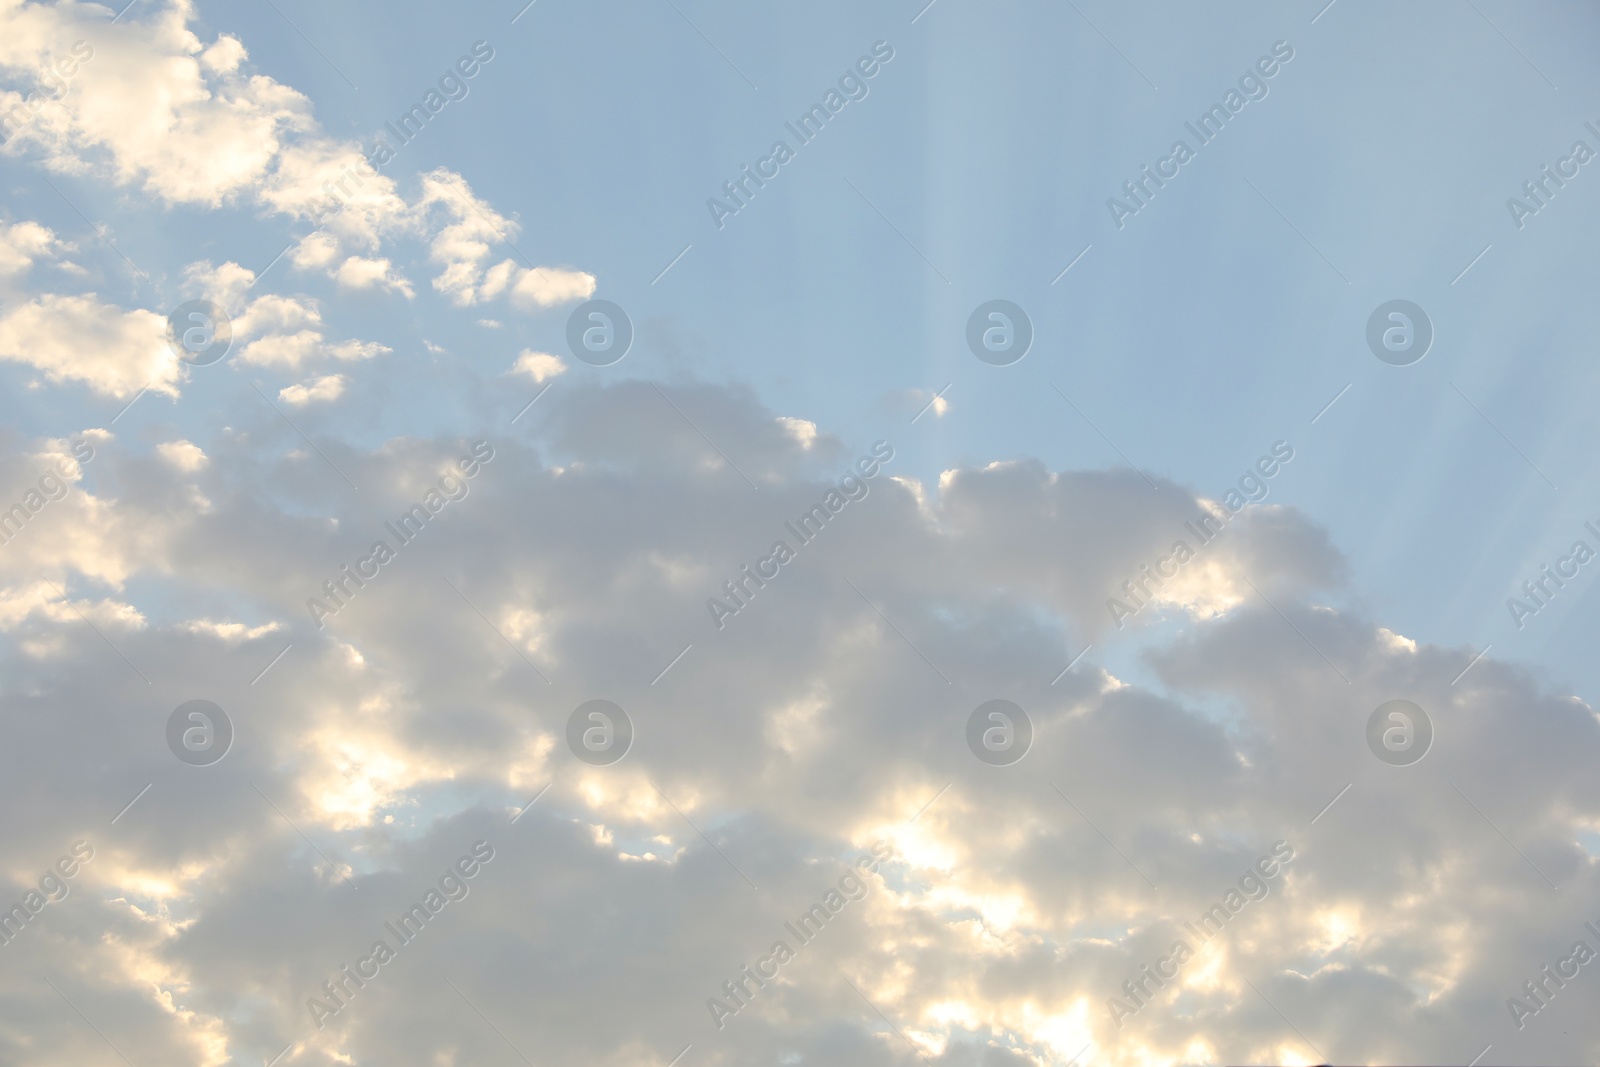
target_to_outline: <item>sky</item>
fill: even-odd
[[[727,1066],[731,1065],[1582,1064],[1600,1059],[1590,986],[1600,982],[1600,793],[1596,790],[1600,527],[1593,351],[1600,13],[1573,0],[1319,0],[1231,5],[884,3],[759,7],[706,0],[449,4],[0,3],[0,797],[0,1064]]]

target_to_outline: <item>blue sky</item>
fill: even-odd
[[[1277,439],[1293,443],[1300,459],[1273,486],[1273,501],[1305,508],[1352,560],[1355,589],[1401,631],[1529,662],[1589,691],[1598,680],[1577,650],[1592,613],[1585,578],[1519,632],[1503,602],[1600,514],[1583,449],[1594,376],[1582,354],[1588,168],[1519,231],[1504,201],[1587,132],[1585,45],[1594,17],[1583,5],[1547,4],[1533,20],[1511,7],[1418,4],[1391,11],[1345,0],[1312,21],[1320,5],[1247,5],[1183,19],[1101,7],[987,10],[943,0],[924,12],[836,5],[791,14],[661,4],[628,14],[541,1],[524,12],[396,9],[375,22],[357,9],[198,10],[198,25],[247,39],[256,68],[308,93],[326,130],[364,142],[413,103],[477,40],[489,41],[496,56],[385,173],[449,166],[526,227],[517,245],[537,261],[581,265],[640,327],[635,350],[617,366],[574,371],[589,380],[682,374],[751,385],[766,403],[854,440],[894,439],[905,469],[931,480],[945,467],[1031,455],[1055,466],[1116,465],[1120,457],[1050,389],[1055,384],[1143,471],[1216,495]],[[426,337],[488,372],[516,344],[561,353],[566,316],[558,308],[498,331],[429,319],[427,295],[346,302],[329,314],[394,348],[387,403],[353,416],[370,435],[466,427],[480,401],[419,348]],[[127,194],[67,183],[91,218],[113,220],[119,247],[168,279],[199,254],[259,269],[307,225],[257,224],[247,212],[138,212]],[[704,203],[765,150],[878,40],[895,49],[868,89],[738,214],[717,229]],[[1295,51],[1255,101],[1120,230],[1104,202],[1175,139],[1280,39]],[[969,309],[997,295],[1021,303],[1037,327],[1033,352],[1008,369],[977,364],[961,340]],[[1438,329],[1428,358],[1407,369],[1379,364],[1362,344],[1367,314],[1397,296],[1421,303]],[[70,232],[75,216],[47,186],[22,193],[39,216]],[[130,415],[189,425],[209,403]],[[949,415],[909,421],[931,394],[948,386]],[[913,388],[928,394],[907,409],[890,398]],[[1348,383],[1352,387],[1314,427],[1310,419]]]

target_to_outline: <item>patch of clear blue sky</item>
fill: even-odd
[[[326,61],[272,8],[200,4],[202,25],[242,36],[258,69],[308,93],[329,132],[365,139],[406,109],[479,36],[497,50],[463,102],[452,104],[387,168],[409,189],[419,171],[446,165],[524,227],[516,243],[536,262],[588,269],[640,327],[633,353],[611,369],[575,365],[567,380],[696,377],[751,383],[769,405],[861,444],[886,436],[897,446],[896,470],[932,481],[942,468],[1034,455],[1058,469],[1121,464],[1119,454],[1054,392],[1055,384],[1141,469],[1215,495],[1280,438],[1298,454],[1273,484],[1272,501],[1302,507],[1351,559],[1357,600],[1380,622],[1408,635],[1525,661],[1592,701],[1600,692],[1593,565],[1519,633],[1504,600],[1600,518],[1592,413],[1600,387],[1592,355],[1599,161],[1588,166],[1519,231],[1504,202],[1581,138],[1600,150],[1600,89],[1592,60],[1600,16],[1587,2],[1341,0],[1216,6],[938,2],[850,3],[766,7],[696,0],[598,4],[539,0],[513,25],[520,0],[462,9],[422,4],[364,8],[279,0]],[[324,296],[331,335],[378,339],[395,347],[379,397],[353,397],[306,422],[370,443],[398,433],[468,432],[495,422],[476,383],[495,380],[523,346],[565,354],[565,308],[524,317],[501,306],[455,310],[429,290],[418,251],[418,299],[340,296],[304,274],[292,286]],[[180,241],[195,210],[153,211],[141,196],[62,183],[161,284],[130,286],[117,258],[99,249],[105,295],[166,311],[183,265],[203,256],[260,268],[301,228],[241,209],[211,214],[204,248]],[[705,202],[759,157],[879,39],[896,54],[819,137],[719,231]],[[1296,54],[1230,125],[1119,231],[1105,201],[1157,159],[1279,39]],[[124,424],[131,437],[170,425],[203,445],[225,420],[258,422],[260,403],[237,367],[177,403],[142,401]],[[1037,327],[1032,353],[1007,369],[979,364],[962,340],[970,309],[996,296],[1022,304]],[[1423,305],[1438,331],[1429,356],[1407,369],[1379,363],[1363,342],[1368,314],[1397,296]],[[18,427],[40,434],[111,405],[60,390],[21,394],[26,372],[0,367]],[[13,212],[42,219],[90,248],[95,240],[51,192],[12,169]],[[945,388],[951,411],[941,420],[889,403],[892,393]],[[503,402],[513,412],[533,390],[518,383]],[[289,287],[283,263],[264,288]],[[453,354],[429,356],[424,337]]]

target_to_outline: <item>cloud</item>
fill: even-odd
[[[158,461],[121,459],[112,448],[116,438],[106,429],[88,428],[67,438],[44,439],[10,460],[8,477],[0,478],[0,510],[11,521],[0,523],[0,585],[36,589],[40,573],[53,576],[58,594],[71,574],[116,592],[137,569],[153,564],[159,572],[170,567],[166,546],[180,514],[206,513],[210,503],[190,485],[174,477],[196,461],[190,442],[168,442],[175,447],[155,449]],[[109,485],[125,484],[133,499],[120,502],[108,493],[97,494],[87,482],[90,474]],[[14,509],[21,504],[29,514],[26,519]]]
[[[568,366],[558,357],[548,353],[539,352],[524,348],[513,366],[511,373],[520,374],[530,377],[538,384],[567,372]]]
[[[485,265],[495,243],[513,243],[520,227],[479,199],[459,176],[440,167],[424,177],[419,209],[449,220],[436,229],[429,256],[441,268],[432,285],[459,307],[471,306],[508,294],[511,305],[519,309],[543,308],[586,298],[594,292],[596,281],[592,274],[562,268],[522,266],[508,258],[486,269]]]
[[[36,152],[52,170],[74,173],[90,169],[165,201],[215,206],[249,195],[282,168],[282,154],[292,139],[315,128],[307,98],[270,78],[243,72],[244,48],[237,41],[223,36],[209,49],[188,29],[189,3],[154,5],[113,27],[100,18],[96,8],[70,5],[15,7],[8,14],[8,47],[0,59],[9,69],[26,70],[67,42],[83,39],[92,50],[63,97],[42,112],[15,142]]]
[[[290,372],[297,372],[305,365],[320,359],[347,362],[368,360],[391,353],[391,348],[380,343],[353,339],[330,344],[325,337],[322,314],[317,302],[309,298],[267,294],[252,302],[232,320],[236,344],[242,342],[237,358],[242,364],[266,366]]]
[[[320,331],[302,330],[291,334],[273,334],[247,344],[240,350],[237,358],[241,363],[275,367],[289,371],[296,371],[306,362],[323,351],[323,339]]]
[[[208,459],[200,447],[187,440],[167,441],[156,446],[156,453],[177,470],[187,473],[192,473],[204,467]]]
[[[930,414],[933,418],[942,418],[950,409],[948,389],[936,391],[931,389],[912,388],[892,391],[880,397],[877,406],[878,410],[886,414],[918,419]]]
[[[414,290],[408,281],[396,273],[389,259],[370,259],[358,256],[351,256],[342,262],[335,275],[336,281],[343,287],[356,290],[382,289],[396,292],[408,297],[414,296]]]
[[[191,620],[182,623],[178,626],[182,631],[194,634],[204,634],[214,636],[225,642],[236,644],[246,641],[252,641],[280,631],[283,627],[276,622],[253,627],[234,621],[220,621],[207,618]]]
[[[280,390],[279,397],[292,406],[300,407],[312,403],[333,401],[343,395],[348,381],[343,375],[335,374],[315,378],[303,383],[293,385]]]
[[[47,864],[101,805],[101,823],[155,780],[88,867],[78,910],[46,911],[7,952],[75,961],[59,981],[143,1049],[210,1047],[269,1058],[291,1041],[303,1060],[496,1054],[470,1014],[418,1024],[448,954],[453,982],[518,1043],[562,1062],[668,1061],[689,1041],[707,1064],[747,1063],[777,1044],[808,1057],[902,1055],[906,1042],[873,1025],[847,977],[931,1057],[977,1057],[993,1038],[1029,1056],[1069,1059],[1087,1044],[1105,1061],[1314,1058],[1243,981],[1248,978],[1335,1059],[1412,1060],[1514,992],[1540,954],[1522,945],[1535,926],[1497,903],[1544,883],[1446,782],[1446,773],[1561,887],[1583,897],[1595,864],[1576,841],[1600,823],[1600,794],[1580,769],[1600,756],[1595,713],[1487,656],[1452,687],[1474,650],[1438,648],[1325,598],[1339,558],[1293,508],[1252,507],[1212,547],[1222,589],[1252,577],[1277,608],[1253,596],[1146,629],[1151,679],[1116,678],[1100,652],[1107,588],[1205,501],[1170,482],[1155,492],[1131,471],[1060,471],[1026,460],[959,467],[930,487],[886,469],[717,629],[704,604],[826,492],[862,450],[803,420],[784,421],[739,389],[687,383],[660,387],[763,486],[755,494],[647,383],[570,387],[525,445],[506,440],[408,545],[385,529],[470,451],[467,439],[407,437],[335,455],[364,493],[328,496],[321,462],[220,433],[195,471],[114,449],[91,461],[102,509],[129,543],[127,586],[160,588],[161,619],[97,591],[75,556],[56,566],[57,593],[20,570],[5,583],[8,671],[48,706],[102,706],[135,677],[118,652],[154,679],[186,664],[182,692],[224,700],[247,738],[211,776],[167,780],[160,702],[82,739],[69,757],[50,744],[68,721],[21,716],[34,733],[0,755],[14,789],[104,759],[122,772],[41,821],[21,850]],[[460,900],[319,1031],[305,1004],[477,839],[496,850]],[[882,839],[893,849],[869,887],[720,1030],[705,1006],[835,882],[852,856]],[[1367,710],[1401,693],[1433,711],[1450,747],[1409,769],[1380,765],[1362,739]],[[635,752],[609,769],[580,764],[565,746],[566,713],[599,691],[624,702],[640,729]],[[996,694],[1021,701],[1035,722],[1034,751],[1012,769],[982,766],[964,748],[967,714]],[[1187,931],[1278,840],[1293,846],[1294,860],[1214,939]],[[1106,999],[1186,937],[1196,960],[1119,1029]],[[359,585],[341,575],[380,538],[399,554]],[[347,603],[318,630],[304,604],[335,579]],[[192,1015],[125,996],[154,982]],[[1551,1026],[1541,1056],[1585,1047]],[[634,1007],[620,1019],[594,993],[600,983]],[[271,1007],[244,1021],[230,1007],[239,995]],[[1097,652],[1061,674],[1098,625]],[[270,685],[271,716],[252,710],[258,685]],[[1352,1001],[1382,1024],[1347,1025]],[[202,608],[225,586],[232,611]],[[52,1021],[43,1047],[71,1047]]]
[[[236,309],[257,279],[256,273],[229,260],[216,266],[209,259],[190,263],[184,270],[184,290],[189,295],[211,299],[226,309]],[[283,299],[264,297],[255,302],[258,310],[275,306],[271,301]],[[249,331],[237,317],[233,323],[235,334]]]
[[[38,261],[53,258],[61,252],[71,250],[72,246],[60,240],[51,229],[35,222],[25,221],[0,228],[0,278],[9,278],[25,273]]]
[[[4,146],[6,154],[29,157],[57,173],[89,176],[139,191],[164,204],[214,208],[244,204],[318,226],[298,242],[288,259],[299,270],[320,270],[345,289],[387,289],[411,297],[413,288],[392,255],[377,254],[385,247],[415,237],[430,242],[432,258],[444,268],[433,284],[462,306],[477,302],[483,261],[494,246],[514,238],[519,228],[469,192],[459,176],[441,167],[422,178],[420,195],[408,200],[397,181],[372,169],[360,144],[323,131],[306,96],[266,75],[252,72],[244,43],[225,33],[206,43],[188,26],[194,11],[189,0],[147,3],[112,26],[91,6],[10,4],[4,14],[9,36],[0,50],[0,69],[37,79],[41,57],[53,57],[61,41],[83,41],[93,55],[81,63],[65,94],[53,99]],[[509,272],[502,283],[518,308],[543,308],[592,293],[593,277],[571,269],[539,268],[531,272]],[[0,93],[0,110],[10,111],[22,101],[21,93]]]
[[[290,425],[250,392],[247,374],[182,367],[165,341],[164,315],[96,295],[28,292],[0,312],[0,353],[37,390],[0,444],[0,914],[26,899],[78,842],[93,846],[61,898],[4,930],[0,994],[27,1030],[0,1027],[0,1061],[59,1067],[127,1051],[136,1063],[501,1063],[508,1043],[552,1064],[1466,1062],[1491,1040],[1508,1062],[1594,1062],[1585,977],[1564,986],[1524,1031],[1505,999],[1587,937],[1600,893],[1600,717],[1548,678],[1378,616],[1351,582],[1340,547],[1310,514],[1275,499],[1249,506],[1175,576],[1145,590],[1150,606],[1120,629],[1109,602],[1222,504],[1157,473],[1057,465],[968,446],[927,477],[908,427],[934,395],[925,389],[891,395],[886,442],[762,401],[753,386],[582,374],[566,376],[535,418],[507,427],[506,373],[547,384],[569,368],[542,348],[560,335],[560,315],[509,328],[527,330],[511,367],[476,359],[448,324],[419,323],[426,353],[394,354],[345,317],[366,301],[265,290],[251,269],[206,259],[154,273],[230,308],[234,361],[283,374],[282,403],[298,408],[410,386],[393,407],[307,411]],[[114,25],[102,5],[0,3],[0,63],[10,81],[33,86],[41,58],[75,37],[93,41],[95,57],[4,151],[13,163],[100,185],[108,205],[229,221],[266,217],[262,261],[315,221],[263,282],[412,295],[406,244],[455,306],[538,312],[594,293],[594,276],[571,268],[532,267],[517,220],[482,200],[454,172],[353,181],[360,150],[316,123],[308,99],[252,68],[244,43],[192,27],[193,7],[144,0]],[[1367,746],[1368,717],[1397,697],[1425,707],[1437,728],[1428,758],[1406,768],[1383,763]],[[1005,698],[1025,708],[1033,747],[1020,763],[996,768],[969,751],[969,719],[980,703]],[[167,730],[173,711],[192,698],[217,702],[234,727],[226,758],[207,767],[180,764]],[[596,697],[617,701],[636,731],[627,758],[605,767],[582,760],[570,745],[572,712]],[[69,249],[34,222],[0,227],[0,274],[19,284]],[[803,940],[791,931],[865,853],[864,891]],[[449,906],[423,903],[463,855],[493,846]],[[1279,842],[1290,854],[1258,899],[1242,880]],[[1160,985],[1144,971],[1185,941],[1194,958]],[[781,940],[797,952],[764,984],[745,977]],[[389,928],[416,903],[426,914],[421,934],[402,945]],[[186,397],[110,413],[143,388]],[[384,939],[396,959],[350,978]],[[1111,998],[1138,1000],[1133,1015],[1113,1014]]]
[[[521,272],[511,286],[510,303],[520,309],[543,308],[590,298],[595,291],[596,279],[592,274],[573,270],[546,267],[529,269]]]
[[[304,330],[320,334],[323,321],[319,305],[309,298],[268,294],[257,298],[232,319],[235,338],[251,339]]]
[[[168,342],[165,317],[143,310],[126,311],[100,301],[94,293],[82,295],[43,295],[0,315],[0,359],[32,366],[53,383],[74,382],[85,384],[95,392],[121,399],[131,398],[145,388],[176,397],[181,376],[180,362]]]
[[[785,416],[781,416],[776,421],[798,442],[803,449],[809,449],[815,441],[818,429],[816,423],[808,420]]]
[[[64,599],[59,588],[48,581],[38,581],[27,585],[0,590],[0,631],[15,631],[31,617],[59,622],[80,621],[118,629],[139,629],[147,622],[140,612],[131,605],[107,599],[95,601]],[[60,644],[46,651],[46,646],[36,643],[24,647],[25,651],[47,655],[60,650]]]

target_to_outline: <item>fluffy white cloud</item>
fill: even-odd
[[[40,371],[51,383],[79,382],[97,393],[128,399],[145,389],[176,396],[182,367],[168,340],[165,317],[145,310],[128,311],[100,301],[93,293],[82,295],[43,295],[0,315],[0,359],[26,364]]]
[[[215,266],[209,259],[190,263],[184,270],[184,287],[188,295],[204,297],[214,301],[224,308],[236,310],[257,279],[254,272],[230,260]],[[258,315],[265,310],[278,307],[286,298],[262,297],[255,302]],[[251,332],[240,316],[232,321],[235,336]],[[288,323],[279,322],[280,329]]]
[[[320,333],[322,318],[320,309],[315,302],[306,298],[268,294],[255,299],[233,318],[234,338],[249,339],[302,331]]]
[[[586,298],[593,294],[596,282],[592,274],[563,268],[521,266],[509,257],[490,267],[485,266],[495,243],[513,243],[519,231],[518,223],[501,215],[476,196],[463,178],[440,168],[425,176],[419,209],[448,220],[437,229],[431,245],[430,258],[441,268],[432,285],[458,306],[470,306],[508,294],[512,305],[520,309],[542,308]]]
[[[191,473],[200,469],[207,463],[207,457],[200,447],[187,440],[167,441],[156,446],[157,454],[176,469],[187,473]]]
[[[37,69],[41,57],[65,51],[67,43],[83,40],[90,50],[62,97],[44,110],[7,150],[37,150],[52,169],[69,173],[91,168],[169,202],[214,205],[253,193],[274,171],[287,141],[315,128],[307,98],[270,78],[244,72],[245,51],[238,42],[222,37],[209,49],[187,28],[192,6],[185,0],[173,0],[109,26],[96,6],[6,4],[7,36],[0,64],[22,73]]]
[[[521,374],[530,377],[538,384],[567,372],[568,367],[560,358],[552,354],[525,349],[520,354],[512,368],[512,373]]]
[[[557,268],[546,267],[522,270],[511,285],[510,300],[513,306],[523,309],[548,307],[589,298],[595,292],[596,282],[594,276],[585,272]]]
[[[411,284],[396,272],[389,259],[370,259],[358,256],[351,256],[342,262],[335,275],[336,281],[343,287],[356,290],[383,289],[397,292],[408,297],[415,295]]]
[[[317,302],[309,298],[267,294],[249,303],[232,320],[235,342],[241,344],[237,358],[242,364],[265,366],[291,372],[319,359],[348,362],[369,360],[393,351],[380,343],[354,339],[333,343],[326,340],[321,310]]]
[[[269,366],[288,371],[297,371],[306,363],[320,357],[340,361],[353,361],[370,359],[391,351],[388,347],[375,342],[352,340],[331,344],[326,343],[319,331],[303,330],[292,334],[274,334],[249,343],[240,352],[238,357],[241,363]]]
[[[392,256],[377,254],[387,245],[416,236],[431,242],[432,257],[445,268],[434,285],[462,305],[477,302],[484,260],[495,245],[514,239],[518,227],[467,191],[459,176],[441,168],[424,177],[419,195],[409,201],[396,180],[372,169],[360,144],[331,136],[322,129],[306,96],[266,75],[251,71],[245,44],[226,34],[205,42],[190,27],[194,5],[188,0],[146,3],[111,26],[96,6],[44,5],[8,0],[0,11],[7,33],[0,51],[0,69],[24,79],[60,81],[40,69],[68,43],[81,41],[89,57],[74,59],[74,75],[16,130],[2,151],[13,156],[31,155],[53,171],[101,177],[169,204],[211,207],[244,203],[318,226],[288,257],[296,268],[321,270],[341,286],[353,289],[381,288],[410,297],[414,289]],[[509,272],[500,285],[518,308],[540,308],[580,298],[593,291],[593,277],[580,271],[547,267]],[[25,93],[0,92],[0,113],[22,106]]]
[[[342,396],[346,388],[347,380],[343,375],[335,374],[314,378],[302,383],[295,384],[280,390],[279,397],[292,406],[304,406],[311,403],[330,402]]]
[[[59,239],[52,230],[36,222],[24,221],[0,228],[0,277],[11,277],[27,272],[34,263],[42,259],[50,258],[72,247]]]
[[[818,427],[813,421],[786,416],[781,416],[777,421],[800,445],[804,449],[808,449],[816,442]]]

